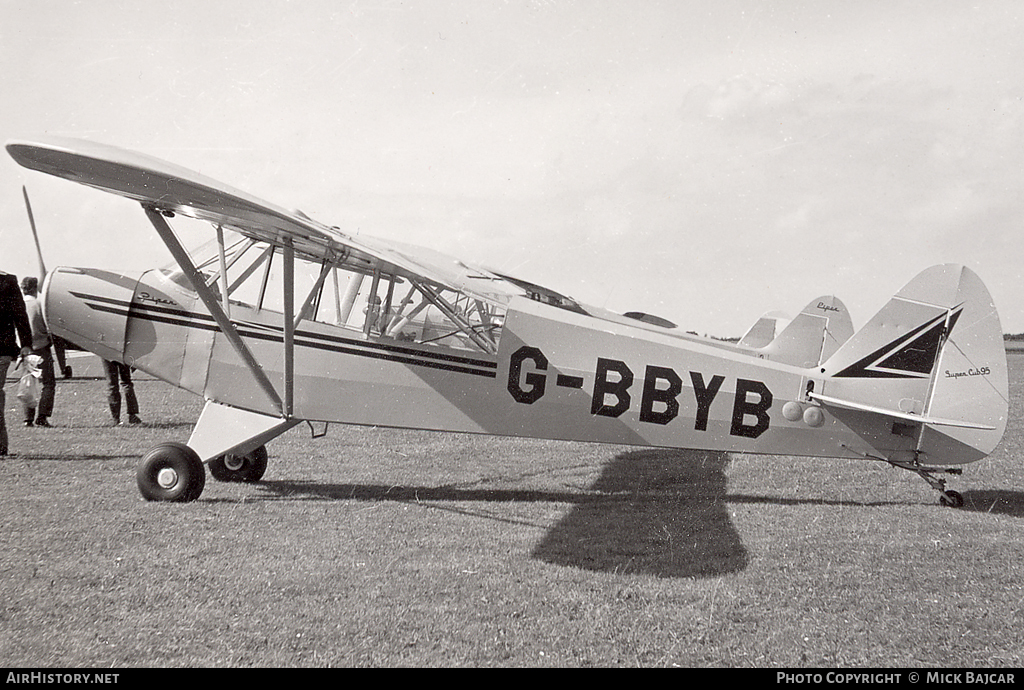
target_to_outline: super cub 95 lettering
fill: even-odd
[[[631,368],[621,360],[599,357],[596,361],[590,411],[592,415],[618,418],[633,406],[635,375]],[[680,410],[679,397],[683,389],[683,379],[673,368],[648,364],[645,368],[639,404],[639,420],[645,423],[667,425],[678,417]],[[766,384],[760,381],[738,378],[736,382],[730,429],[730,435],[756,439],[770,427],[769,411],[774,397]],[[547,392],[549,360],[537,347],[522,346],[511,355],[507,388],[513,399],[522,404],[534,404]],[[708,378],[701,372],[689,371],[695,403],[694,430],[707,431],[710,409],[725,380],[724,376],[715,374]],[[583,388],[582,378],[559,374],[554,382],[558,387]]]

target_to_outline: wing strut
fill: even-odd
[[[294,373],[294,338],[296,323],[294,312],[294,264],[295,252],[291,236],[283,238],[283,251],[284,265],[283,269],[284,307],[283,321],[284,329],[284,351],[283,355],[284,379],[284,401],[283,410],[286,417],[291,417],[293,409]]]
[[[301,321],[311,316],[315,320],[319,307],[320,296],[326,279],[331,272],[333,267],[329,261],[325,260],[322,265],[319,276],[303,303],[298,313],[295,318],[295,326],[297,329]]]
[[[229,289],[227,275],[227,264],[225,254],[224,237],[222,225],[219,222],[216,226],[216,230],[218,245],[218,252],[220,271],[220,284],[222,295],[222,303],[224,306],[225,312],[230,320],[230,310]]]
[[[218,302],[216,295],[207,285],[193,264],[189,255],[179,242],[173,231],[159,210],[144,203],[143,207],[150,221],[219,327],[221,331],[248,368],[256,381],[282,414],[286,414],[281,398],[230,320]],[[286,356],[288,351],[289,321],[285,320]],[[286,386],[290,389],[290,380],[286,372]]]
[[[268,259],[268,255],[272,254],[274,250],[273,245],[268,245],[261,255],[247,268],[241,274],[230,286],[228,291],[231,295],[241,285]]]

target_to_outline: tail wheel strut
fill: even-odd
[[[946,489],[946,478],[934,476],[938,473],[943,473],[957,476],[962,474],[962,468],[946,468],[928,467],[891,460],[886,460],[890,465],[916,473],[934,489],[939,492],[939,500],[942,505],[960,509],[964,504],[963,496],[959,492]]]
[[[935,467],[921,465],[917,458],[918,451],[915,451],[913,459],[903,460],[883,457],[856,450],[848,446],[842,445],[848,450],[869,459],[884,462],[894,467],[916,473],[940,494],[939,500],[942,505],[957,508],[964,506],[963,496],[958,492],[946,489],[946,482],[945,478],[934,476],[938,474],[948,474],[958,476],[962,474],[962,469],[954,467]]]

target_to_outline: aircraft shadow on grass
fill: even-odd
[[[975,490],[963,492],[964,502],[963,510],[1003,515],[1014,517],[1024,517],[1024,493],[1018,491],[992,489],[988,490]]]
[[[532,556],[545,562],[603,572],[645,573],[661,577],[710,577],[742,570],[749,558],[730,519],[726,502],[726,453],[674,450],[642,450],[620,453],[605,468],[598,480],[588,490],[500,489],[449,486],[433,487],[356,484],[328,484],[286,481],[262,481],[261,487],[276,495],[302,500],[387,500],[407,502],[543,502],[571,504],[571,508],[535,547]],[[487,514],[486,518],[517,522],[524,521]],[[457,508],[448,508],[456,512],[475,513]]]
[[[869,507],[887,504],[733,494],[727,492],[726,468],[730,459],[728,453],[662,449],[647,449],[621,453],[614,458],[592,485],[583,491],[564,490],[368,484],[329,484],[293,481],[264,481],[259,485],[273,496],[298,500],[343,500],[416,502],[444,510],[518,524],[540,526],[515,517],[446,504],[485,503],[489,504],[542,502],[568,504],[570,509],[544,536],[534,548],[532,556],[548,563],[602,572],[643,573],[666,578],[719,576],[744,569],[750,558],[729,515],[729,504],[760,503],[779,505],[844,505]],[[976,490],[964,492],[965,510],[1024,517],[1024,493],[1005,490]]]
[[[619,454],[607,467],[591,489],[602,492],[605,497],[579,503],[551,529],[534,549],[533,556],[551,563],[599,571],[643,573],[664,577],[712,577],[741,570],[748,563],[748,555],[730,518],[727,505],[725,469],[730,458],[727,453],[675,450],[641,450]]]

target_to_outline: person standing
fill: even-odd
[[[3,386],[6,382],[7,372],[13,360],[20,355],[24,357],[31,353],[32,334],[24,302],[18,288],[18,282],[16,276],[0,271],[0,456],[8,455],[8,437],[5,418],[6,402]]]
[[[38,288],[38,279],[29,275],[22,279],[21,285],[24,296],[24,304],[31,330],[31,353],[39,356],[42,360],[40,365],[42,388],[38,408],[24,407],[25,426],[51,427],[49,419],[52,413],[55,399],[56,379],[50,337],[42,312],[42,306],[37,296]]]
[[[128,422],[131,426],[143,423],[138,415],[139,407],[131,375],[131,370],[129,366],[120,362],[104,360],[107,378],[109,408],[115,424],[120,424],[120,416],[122,400],[121,392],[123,388],[124,398],[128,414]]]

